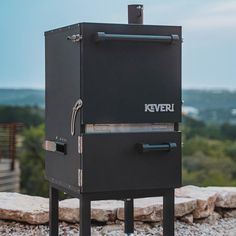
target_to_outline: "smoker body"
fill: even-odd
[[[132,199],[136,197],[163,195],[171,192],[173,198],[173,188],[181,186],[181,134],[177,127],[181,119],[181,27],[175,26],[161,26],[126,24],[81,23],[51,31],[45,32],[46,56],[46,140],[45,144],[46,154],[46,177],[55,189],[60,189],[82,199],[88,196],[87,200],[104,199]]]

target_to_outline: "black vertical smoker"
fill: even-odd
[[[128,10],[130,24],[81,23],[45,32],[46,62],[46,138],[44,146],[46,151],[46,177],[50,184],[50,236],[58,235],[58,190],[63,191],[72,196],[80,199],[80,236],[90,236],[90,204],[92,200],[118,199],[124,200],[125,214],[125,235],[133,235],[133,199],[138,198],[156,196],[163,196],[163,230],[165,236],[174,236],[174,187],[181,187],[181,134],[179,130],[179,124],[181,117],[181,26],[171,26],[143,25],[143,5],[129,5]]]

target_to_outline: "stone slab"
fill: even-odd
[[[91,219],[100,222],[106,222],[110,221],[114,222],[117,218],[116,216],[117,214],[117,210],[118,208],[123,206],[123,201],[109,200],[105,200],[107,201],[92,201],[91,204]],[[78,199],[75,198],[71,199],[67,199],[59,202],[59,218],[61,221],[74,222],[79,222],[79,208],[80,204]]]
[[[149,222],[158,222],[162,220],[163,218],[163,198],[161,197],[154,197],[150,198],[134,199],[134,220],[138,221]],[[175,198],[175,216],[177,217],[181,217],[192,212],[196,207],[196,201],[195,199],[183,198]],[[120,220],[124,220],[124,208],[122,207],[123,208],[118,208],[117,213],[117,218]]]
[[[207,187],[208,190],[213,191],[217,193],[217,197],[215,205],[217,206],[215,207],[228,208],[236,208],[236,187]]]
[[[17,221],[26,222],[30,224],[44,224],[48,222],[49,220],[49,213],[48,215],[49,207],[49,201],[47,198],[31,196],[17,193],[0,192],[0,219],[4,219]]]
[[[185,186],[181,188],[175,190],[175,195],[178,199],[178,197],[183,197],[193,199],[195,199],[197,203],[195,210],[193,211],[193,215],[194,219],[205,218],[209,216],[213,213],[215,208],[215,204],[217,196],[216,192],[212,190],[206,188],[193,186]]]

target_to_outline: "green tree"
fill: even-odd
[[[236,169],[233,160],[227,156],[223,155],[218,157],[205,155],[203,152],[199,151],[192,155],[183,157],[183,184],[191,184],[203,186],[215,185],[220,186],[235,186],[236,183],[235,176]]]
[[[44,125],[40,125],[35,127],[31,127],[24,130],[23,134],[24,138],[23,144],[23,148],[22,152],[20,156],[21,178],[21,191],[26,194],[44,196],[48,196],[48,183],[45,179],[44,151],[42,148],[42,144],[44,139],[45,132]]]
[[[36,106],[32,107],[28,106],[21,107],[17,106],[0,106],[0,123],[9,123],[13,122],[16,123],[23,123],[25,127],[30,127],[31,125],[36,126],[44,122],[44,110]]]
[[[222,125],[221,126],[221,130],[222,138],[225,139],[236,140],[236,125],[228,124],[230,123],[226,123]]]

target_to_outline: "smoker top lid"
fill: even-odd
[[[159,25],[143,24],[145,25],[139,24],[131,24],[113,23],[104,23],[86,22],[81,22],[79,23],[73,24],[71,25],[58,28],[46,31],[44,33],[45,36],[56,33],[63,32],[68,30],[75,29],[80,27],[80,25],[85,24],[102,25],[106,25],[123,26],[132,26],[134,25],[138,27],[151,27],[155,26],[164,27],[178,27],[182,28],[181,26],[177,25],[178,26],[170,25]]]

